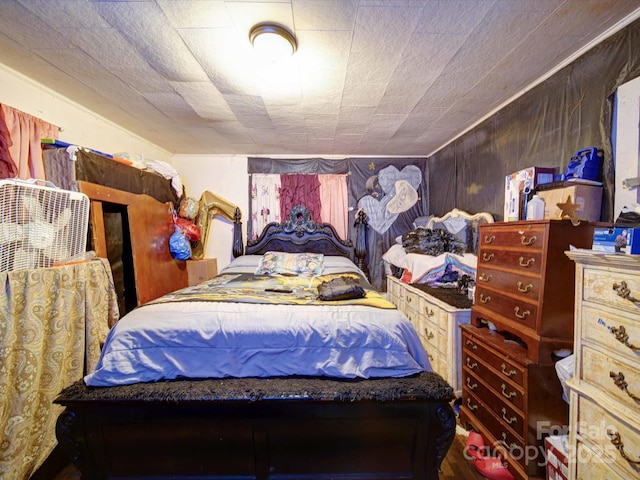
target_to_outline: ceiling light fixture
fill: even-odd
[[[297,41],[294,35],[286,28],[278,24],[266,22],[255,25],[250,31],[249,38],[251,43],[255,50],[272,61],[276,62],[292,55],[297,50]]]

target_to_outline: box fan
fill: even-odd
[[[38,180],[24,180],[6,179],[0,181],[0,272],[49,267],[57,263],[86,252],[89,210],[89,198],[82,193],[59,189],[49,182]]]

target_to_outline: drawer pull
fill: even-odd
[[[502,412],[503,412],[502,418],[506,421],[506,423],[510,425],[517,421],[517,419],[516,417],[512,417],[508,418],[506,416],[507,412],[506,408],[502,408]]]
[[[510,399],[516,396],[517,396],[517,392],[513,391],[507,393],[505,390],[506,390],[506,386],[503,382],[503,384],[501,384],[501,393],[505,398]]]
[[[479,301],[484,304],[485,304],[491,301],[491,297],[490,296],[486,296],[485,298],[484,294],[480,293],[479,297]]]
[[[521,267],[530,268],[535,262],[535,258],[529,258],[526,262],[524,258],[525,257],[519,257],[519,264]]]
[[[472,411],[478,409],[478,405],[476,404],[472,404],[470,399],[468,397],[467,402],[467,407]]]
[[[623,458],[628,462],[635,465],[640,465],[640,459],[636,460],[633,459],[626,454],[624,450],[624,444],[622,441],[619,433],[611,429],[607,429],[607,434],[609,437],[611,443],[620,453]]]
[[[495,235],[491,235],[493,236],[485,236],[484,238],[484,242],[488,244],[492,244],[495,239]]]
[[[428,354],[428,357],[431,363],[432,362],[434,361],[434,358],[432,354]]]
[[[412,297],[411,296],[407,296],[406,298],[406,302],[409,303],[413,302],[412,301]]]
[[[615,336],[616,340],[622,343],[636,353],[640,352],[640,347],[629,343],[629,336],[626,332],[625,326],[621,326],[617,327],[611,327],[611,333]]]
[[[466,346],[470,346],[474,351],[477,350],[477,345],[472,342],[473,341],[467,340],[466,341]]]
[[[519,318],[519,319],[523,319],[530,315],[532,313],[528,310],[524,311],[521,313],[520,314],[520,310],[519,306],[517,306],[514,308],[514,312],[515,316]]]
[[[466,366],[472,370],[474,370],[478,365],[477,361],[472,364],[470,362],[470,358],[468,357],[466,357]]]
[[[434,338],[434,333],[429,331],[426,327],[424,329],[427,340],[430,340]]]
[[[505,432],[502,432],[501,434],[503,441],[504,444],[511,450],[517,449],[518,447],[518,445],[512,442],[513,443],[509,444],[507,442],[507,436]]]
[[[617,295],[626,300],[628,300],[633,303],[640,303],[640,299],[633,297],[626,281],[622,281],[618,284],[614,283],[613,288],[616,292]]]
[[[614,383],[619,389],[624,391],[630,397],[637,402],[640,402],[640,397],[637,396],[630,392],[628,388],[628,384],[625,379],[624,374],[621,372],[616,373],[610,370],[610,377]]]
[[[477,278],[481,281],[486,282],[490,282],[492,279],[492,275],[490,274],[488,275],[484,273],[483,273]]]
[[[425,307],[425,312],[428,318],[429,317],[433,317],[435,315],[435,311],[433,310],[429,310],[429,308],[427,307]]]
[[[507,371],[506,368],[506,364],[504,363],[501,364],[501,369],[503,374],[510,378],[511,377],[516,375],[517,371],[514,369]]]
[[[517,284],[517,290],[523,293],[529,293],[533,289],[533,285],[530,283],[525,286],[524,287],[521,281],[518,281]]]
[[[537,241],[537,237],[535,235],[528,238],[524,235],[522,235],[521,238],[521,244],[526,246],[530,246]]]
[[[470,379],[468,376],[466,379],[466,383],[467,387],[471,390],[475,390],[477,387],[478,386],[477,383],[470,384]]]
[[[495,256],[493,253],[488,254],[484,252],[482,258],[484,259],[482,260],[487,262],[492,260]]]

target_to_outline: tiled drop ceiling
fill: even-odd
[[[380,155],[423,156],[433,152],[600,39],[612,33],[640,15],[639,0],[154,0],[109,1],[83,0],[0,0],[0,62],[65,96],[101,116],[174,153],[273,155]],[[294,32],[299,44],[295,55],[281,64],[267,64],[255,56],[247,35],[253,25],[266,21],[278,22]]]

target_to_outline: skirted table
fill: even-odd
[[[49,268],[8,272],[0,272],[0,282],[4,288],[0,298],[0,406],[0,477],[6,480],[24,480],[34,473],[56,446],[55,423],[63,408],[52,403],[61,390],[82,378],[85,373],[95,368],[102,345],[110,328],[118,319],[118,306],[109,263],[103,259]]]

